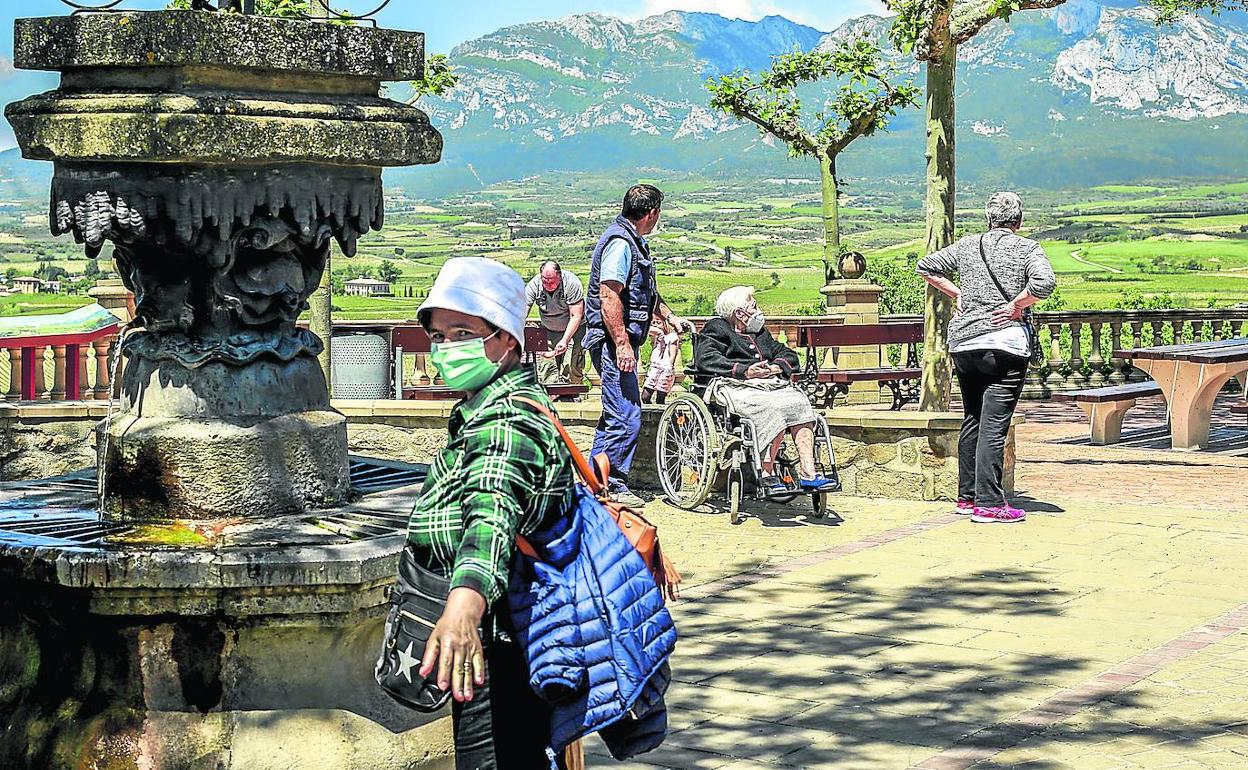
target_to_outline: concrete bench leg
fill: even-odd
[[[1127,412],[1137,404],[1135,399],[1121,401],[1094,403],[1080,403],[1079,405],[1089,417],[1091,428],[1091,443],[1098,446],[1116,444],[1121,440],[1121,430],[1124,417]]]

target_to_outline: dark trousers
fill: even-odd
[[[953,353],[955,372],[960,386],[965,415],[959,441],[959,500],[971,500],[980,507],[1003,507],[1006,503],[1002,482],[1004,451],[1013,416],[1021,395],[1028,362],[1026,358],[995,350],[983,350]]]
[[[485,653],[487,664],[487,680],[484,687],[474,688],[474,699],[466,703],[455,702],[452,711],[457,770],[547,770],[551,766],[546,751],[550,742],[551,710],[529,686],[527,668],[519,647],[512,641],[496,640],[488,643]]]
[[[640,433],[642,415],[640,390],[636,372],[620,372],[615,362],[615,348],[609,341],[590,350],[591,360],[601,379],[602,409],[592,448],[592,456],[604,452],[610,461],[612,480],[626,483],[636,450]],[[634,347],[635,359],[639,354],[639,347]]]

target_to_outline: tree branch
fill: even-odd
[[[965,0],[955,3],[950,20],[950,31],[954,43],[960,45],[969,41],[989,23],[997,19],[1005,19],[1013,12],[1008,5],[1003,5],[997,0]],[[1027,0],[1019,5],[1017,11],[1048,9],[1063,5],[1067,0]]]

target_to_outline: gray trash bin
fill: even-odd
[[[392,397],[390,375],[390,347],[386,338],[380,335],[360,332],[335,336],[332,343],[331,354],[333,397],[340,399],[386,399]]]

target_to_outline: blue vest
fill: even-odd
[[[603,319],[600,294],[602,256],[608,244],[616,238],[625,240],[630,250],[631,257],[626,289],[622,294],[625,326],[630,342],[636,347],[640,346],[648,334],[652,316],[659,300],[654,263],[647,247],[631,222],[621,215],[606,230],[598,242],[592,255],[591,270],[586,295],[585,323],[587,329],[583,344],[584,348],[590,349],[612,341]]]
[[[656,748],[667,734],[667,711],[663,698],[671,677],[668,661],[677,640],[673,620],[647,566],[609,513],[584,486],[577,485],[575,508],[548,530],[536,533],[529,540],[542,557],[538,562],[517,552],[512,566],[508,598],[511,632],[529,662],[530,687],[552,705],[552,749],[558,752],[576,739],[598,731],[615,759],[625,759]]]

